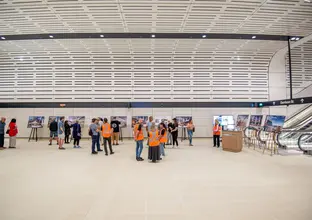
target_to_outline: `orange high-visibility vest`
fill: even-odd
[[[221,133],[221,127],[218,123],[218,125],[214,125],[213,130],[213,134],[216,135],[220,135]]]
[[[105,138],[111,137],[111,127],[109,123],[106,123],[102,125],[102,136]]]
[[[159,146],[160,142],[159,139],[158,130],[153,131],[148,132],[149,134],[149,145],[150,147],[154,147]]]
[[[161,134],[163,130],[165,131],[163,136],[161,137],[160,142],[161,143],[166,143],[167,141],[167,131],[164,129],[161,130],[159,135],[161,136]]]
[[[138,136],[137,133],[139,125],[140,124],[136,124],[134,128],[134,133],[136,142],[137,141],[144,140],[144,137],[143,130],[141,127],[141,132],[140,130]]]

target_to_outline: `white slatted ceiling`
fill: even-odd
[[[312,4],[304,2],[304,0],[104,0],[8,0],[0,0],[0,34],[9,34],[47,33],[64,32],[195,32],[218,33],[253,33],[289,35],[307,35],[312,33]]]
[[[212,40],[136,39],[105,39],[91,40],[85,39],[83,40],[46,40],[24,41],[4,41],[0,43],[0,48],[5,49],[1,54],[0,61],[0,69],[2,80],[0,84],[0,101],[130,101],[249,101],[266,100],[268,96],[268,66],[272,55],[279,49],[286,46],[285,42],[233,40]],[[66,49],[60,45],[66,45]]]
[[[298,88],[303,88],[312,83],[312,40],[310,40],[303,44],[294,48],[291,50],[292,66],[292,77],[293,87]],[[289,88],[289,70],[288,55],[287,55],[286,59],[287,67],[286,65],[288,79],[287,77],[288,86]]]

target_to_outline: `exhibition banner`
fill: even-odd
[[[174,117],[176,118],[179,125],[179,127],[187,126],[188,123],[191,119],[192,121],[192,116],[176,116],[178,117]]]
[[[46,117],[42,116],[29,116],[27,127],[28,128],[42,128],[44,123],[44,118]]]
[[[143,121],[143,126],[146,127],[147,125],[148,120],[148,116],[132,116],[132,127],[134,127],[134,126],[139,120],[140,119],[144,120]]]
[[[127,126],[127,116],[111,116],[110,121],[111,122],[114,120],[116,120],[120,122],[120,123],[119,127],[122,128],[128,127]]]
[[[71,125],[77,122],[75,121],[78,120],[81,127],[82,128],[84,127],[85,121],[85,116],[70,116],[69,115],[68,120],[69,125]]]
[[[167,126],[168,125],[170,120],[171,120],[171,116],[155,116],[154,121],[155,119],[155,124],[158,125],[161,123],[163,123]]]
[[[264,125],[264,130],[270,132],[274,132],[279,130],[280,131],[284,124],[286,117],[287,116],[275,115],[267,115],[266,118]]]
[[[252,127],[259,129],[260,128],[262,123],[263,115],[251,115],[250,118],[249,126]]]
[[[248,122],[249,118],[249,115],[238,115],[236,125],[237,127],[241,127],[242,128],[247,127]]]

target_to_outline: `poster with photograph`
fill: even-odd
[[[114,120],[116,120],[120,122],[120,128],[124,128],[127,127],[127,116],[111,116],[110,121],[111,122]]]
[[[250,117],[250,121],[249,126],[252,127],[259,128],[261,127],[263,115],[251,115]]]
[[[230,115],[221,115],[219,116],[214,116],[213,119],[213,124],[214,124],[216,119],[218,120],[220,125],[226,130],[230,130],[234,129],[235,125],[234,120],[234,116]]]
[[[29,116],[27,128],[42,128],[44,123],[44,116]]]
[[[170,120],[171,122],[171,116],[157,116],[153,119],[155,120],[155,124],[158,125],[161,123],[163,123],[167,126],[169,122]]]
[[[82,128],[84,127],[85,121],[85,116],[70,116],[69,115],[68,120],[69,125],[71,125],[77,122],[75,121],[78,120],[81,127]]]
[[[281,129],[283,127],[286,117],[287,116],[275,115],[267,115],[266,118],[264,125],[264,130],[270,132],[274,132]]]
[[[134,126],[139,120],[140,119],[144,120],[143,121],[143,126],[145,126],[146,128],[148,120],[148,116],[132,116],[132,127],[134,127]]]
[[[178,117],[174,117],[176,118],[179,125],[179,127],[187,126],[188,123],[191,119],[192,121],[192,116],[176,116]]]
[[[49,128],[51,122],[54,121],[59,122],[60,118],[65,116],[49,116],[48,125]]]
[[[244,128],[247,127],[248,122],[249,118],[249,115],[238,115],[236,125],[238,127]]]

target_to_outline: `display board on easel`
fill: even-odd
[[[36,140],[36,143],[38,140],[38,133],[37,129],[39,128],[43,128],[44,121],[45,117],[43,116],[29,116],[28,122],[27,124],[27,128],[31,128],[30,136],[28,141],[32,140]]]

